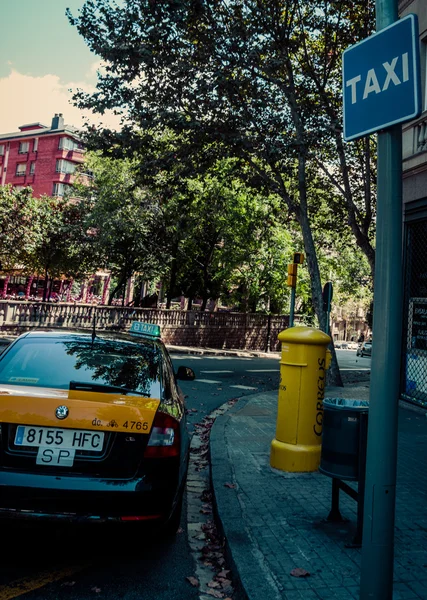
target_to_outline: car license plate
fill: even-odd
[[[73,466],[75,451],[74,449],[57,448],[45,447],[41,446],[38,450],[36,461],[36,464],[42,465],[53,466]]]
[[[18,425],[14,441],[16,446],[21,446],[44,447],[61,450],[88,450],[94,452],[101,452],[103,448],[104,436],[104,432],[53,428],[26,426]]]

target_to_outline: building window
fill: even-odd
[[[79,148],[79,144],[72,139],[67,137],[61,137],[59,141],[59,149],[66,150],[75,150]]]
[[[4,144],[1,144],[0,147],[0,156],[3,156],[4,154],[5,148]]]
[[[61,197],[65,195],[67,192],[70,186],[67,185],[62,183],[54,183],[53,188],[53,196],[57,196]]]
[[[69,161],[62,159],[58,159],[56,162],[56,172],[58,173],[73,174],[75,171],[76,165],[73,163]]]
[[[31,162],[30,167],[30,175],[34,175],[35,171],[35,162]]]
[[[29,143],[28,141],[26,142],[21,142],[19,146],[19,153],[21,154],[28,153],[29,151]]]
[[[18,163],[16,166],[16,176],[25,176],[26,172],[26,163]]]
[[[38,150],[38,142],[39,138],[35,138],[33,144],[33,152],[37,152]]]

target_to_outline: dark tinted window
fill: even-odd
[[[92,344],[90,338],[80,339],[74,338],[69,340],[54,338],[24,338],[16,343],[0,360],[0,384],[9,384],[68,389],[71,381],[123,387],[140,393],[149,397],[160,398],[161,388],[161,352],[155,344],[149,342],[136,344],[124,341],[106,340],[98,339]]]

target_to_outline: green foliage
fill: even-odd
[[[63,275],[75,278],[83,277],[95,267],[97,258],[92,251],[91,237],[84,223],[88,208],[84,200],[73,198],[53,198],[45,196],[34,200],[37,218],[31,225],[36,226],[39,234],[37,244],[26,254],[25,261],[33,272],[45,274],[49,279]]]
[[[102,157],[96,153],[87,153],[85,168],[93,173],[92,181],[78,184],[78,193],[90,207],[85,220],[86,228],[91,232],[94,251],[101,265],[109,269],[117,280],[116,293],[124,285],[127,279],[136,272],[142,272],[147,279],[155,277],[164,272],[168,259],[165,247],[165,233],[163,213],[159,201],[151,191],[138,185],[135,179],[137,162],[129,160],[119,160],[108,157]]]
[[[42,221],[37,201],[32,196],[32,189],[28,187],[20,190],[9,185],[0,186],[0,257],[1,269],[5,271],[14,269],[17,265],[27,267],[27,256],[33,252],[42,239],[42,234],[40,227]]]
[[[197,226],[203,216],[194,197],[222,197],[226,191],[213,182],[205,183],[194,192],[184,182],[215,166],[219,158],[236,160],[235,178],[263,193],[267,206],[272,196],[279,200],[283,224],[292,218],[300,225],[310,279],[310,297],[321,320],[321,278],[316,254],[329,244],[331,253],[336,239],[352,234],[373,269],[374,253],[372,242],[374,211],[370,185],[373,179],[370,156],[372,149],[357,145],[343,146],[340,121],[340,59],[343,48],[368,35],[373,25],[373,9],[365,0],[272,0],[268,2],[234,0],[158,2],[134,0],[112,3],[105,0],[87,0],[78,17],[68,16],[89,45],[106,63],[105,73],[100,76],[97,92],[91,96],[80,91],[75,96],[76,104],[100,112],[112,108],[125,116],[122,132],[90,131],[89,143],[104,150],[111,148],[114,156],[141,157],[139,177],[151,180],[164,173],[169,185],[162,185],[167,230],[172,232],[170,292],[187,287],[187,293],[213,294],[226,280],[216,241],[228,214],[217,199],[213,203],[213,212],[205,219],[203,236]],[[229,262],[234,277],[240,270],[243,281],[235,284],[243,303],[263,294],[266,284],[260,266],[272,258],[261,244],[254,254],[249,246],[245,260]],[[223,251],[233,247],[239,253],[240,220]],[[159,152],[159,132],[173,132]],[[189,226],[197,238],[188,237]],[[319,244],[317,229],[324,234]],[[190,273],[181,267],[190,264]]]

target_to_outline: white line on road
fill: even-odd
[[[171,354],[171,357],[175,360],[202,360],[202,357],[200,356],[188,355],[179,355]]]
[[[278,372],[279,370],[279,368],[275,369],[246,369],[247,372],[255,373],[259,373]]]
[[[234,388],[246,390],[255,390],[259,388],[254,387],[239,385],[232,385],[229,387]]]
[[[234,373],[234,371],[228,370],[201,370],[200,373],[206,373],[217,374],[221,374]]]
[[[206,379],[196,379],[195,382],[198,383],[216,384],[220,384],[223,382],[219,381]]]

